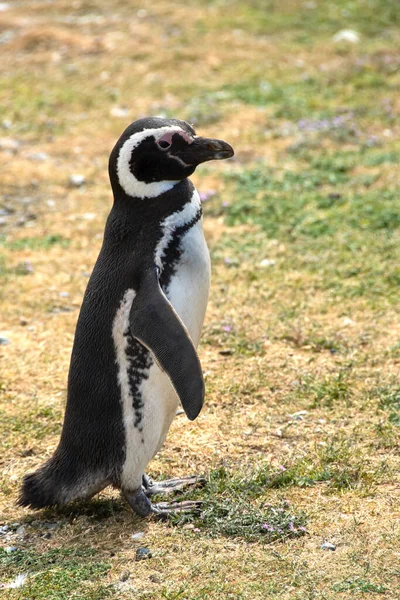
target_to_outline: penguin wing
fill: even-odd
[[[161,289],[158,280],[157,272],[155,267],[146,271],[141,278],[139,288],[132,303],[129,317],[131,334],[146,347],[150,350],[162,371],[166,372],[180,400],[188,418],[193,421],[198,415],[203,404],[205,389],[202,371],[198,356],[188,331]]]

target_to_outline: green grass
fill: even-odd
[[[214,250],[215,260],[229,261],[229,268],[239,268],[243,257],[255,263],[248,276],[257,279],[266,275],[258,267],[258,257],[270,255],[270,241],[274,239],[287,245],[286,252],[270,271],[276,280],[284,277],[288,270],[300,272],[304,283],[308,277],[308,286],[332,292],[334,299],[363,297],[375,304],[384,296],[386,302],[397,303],[400,278],[399,261],[400,214],[398,199],[400,190],[396,187],[385,189],[371,185],[377,177],[374,173],[353,174],[355,166],[368,164],[368,157],[376,159],[377,153],[373,149],[350,153],[309,151],[298,162],[304,169],[272,168],[262,164],[230,174],[228,178],[235,200],[224,207],[218,198],[212,199],[205,212],[217,216],[222,214],[229,227],[244,224],[254,226],[265,234],[247,233],[232,237],[227,233]]]
[[[0,246],[12,250],[42,250],[40,249],[46,250],[57,244],[58,245],[66,249],[70,244],[70,240],[59,234],[54,234],[41,237],[25,237],[14,240],[7,240],[6,238],[0,239]]]
[[[303,3],[294,7],[291,1],[283,5],[277,0],[252,0],[245,4],[239,0],[208,0],[207,4],[219,8],[224,17],[220,22],[227,27],[234,25],[256,34],[268,34],[277,35],[291,33],[299,42],[310,41],[315,37],[329,36],[344,28],[355,28],[366,36],[373,35],[379,36],[395,28],[399,23],[399,15],[395,5],[391,0],[361,0],[357,2],[349,2],[349,0],[340,0],[334,3],[326,2]],[[205,21],[199,21],[206,29],[211,25]]]
[[[389,591],[387,587],[381,584],[376,584],[366,579],[358,578],[354,578],[338,583],[334,584],[332,588],[335,592],[343,592],[350,591],[364,593],[370,593],[383,594]]]
[[[203,502],[202,512],[200,517],[191,514],[172,516],[172,523],[179,526],[185,523],[194,523],[199,530],[212,537],[224,536],[243,539],[252,542],[269,543],[275,541],[282,541],[303,536],[306,532],[307,517],[304,512],[298,510],[283,499],[279,502],[273,505],[264,501],[257,501],[260,497],[264,496],[267,489],[282,486],[276,485],[277,477],[269,467],[264,467],[263,477],[261,467],[248,476],[238,473],[232,474],[224,466],[210,472],[206,486],[197,494]],[[193,497],[193,491],[186,496]]]
[[[18,591],[14,597],[23,598],[31,598],[47,600],[66,600],[70,598],[72,593],[74,598],[82,600],[107,598],[111,596],[111,592],[108,587],[97,583],[98,579],[104,577],[110,569],[110,564],[98,560],[96,551],[90,548],[70,549],[55,549],[42,553],[37,553],[33,550],[21,550],[8,554],[0,548],[0,576],[3,583],[19,574],[25,573],[29,575],[26,585]],[[90,585],[89,590],[86,584]]]
[[[7,449],[12,447],[13,441],[16,437],[26,444],[33,438],[36,440],[42,440],[48,436],[60,432],[61,416],[61,411],[49,407],[38,410],[34,410],[29,414],[25,413],[23,416],[11,414],[4,410],[0,410],[0,423],[2,432],[7,432],[7,435],[4,434],[0,435],[0,447]]]

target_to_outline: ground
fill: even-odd
[[[1,324],[0,433],[0,583],[10,586],[18,575],[28,574],[23,586],[2,592],[9,599],[234,599],[331,600],[399,597],[400,498],[399,457],[400,396],[399,254],[400,62],[400,13],[392,0],[324,1],[153,0],[149,6],[133,1],[42,0],[0,4],[1,75],[0,82],[1,163],[0,266]],[[102,239],[104,223],[112,202],[107,173],[108,154],[121,132],[133,119],[147,115],[173,116],[191,121],[199,133],[227,140],[237,150],[234,160],[201,166],[193,179],[204,199],[204,224],[214,266],[211,296],[199,353],[206,377],[207,399],[200,417],[193,423],[178,414],[163,450],[148,468],[154,478],[202,472],[207,486],[184,496],[205,500],[203,515],[164,523],[136,518],[115,490],[107,490],[94,500],[59,511],[36,512],[15,507],[22,476],[46,460],[57,444],[61,426],[70,353],[79,306]],[[153,558],[135,562],[136,549],[145,546]]]

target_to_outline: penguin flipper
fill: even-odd
[[[193,420],[198,416],[203,404],[205,389],[201,365],[194,345],[186,328],[159,285],[156,267],[147,270],[141,278],[140,285],[132,304],[129,317],[131,334],[146,347],[150,350],[161,370],[166,372],[176,392],[189,419]]]

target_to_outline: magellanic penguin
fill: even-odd
[[[202,210],[198,193],[188,178],[202,162],[233,157],[233,149],[224,141],[199,137],[188,123],[176,119],[144,118],[134,122],[123,133],[109,156],[109,174],[115,202],[106,224],[103,244],[85,293],[77,325],[69,372],[67,404],[60,442],[52,457],[35,472],[25,476],[18,504],[35,508],[65,504],[78,499],[88,498],[110,485],[122,490],[133,510],[142,517],[151,514],[166,515],[172,510],[189,510],[194,503],[152,504],[149,499],[152,494],[177,489],[197,479],[191,477],[154,483],[145,475],[146,466],[162,446],[180,401],[189,419],[194,420],[201,410],[204,397],[204,384],[197,349],[208,299],[210,276],[210,260],[202,228]]]

